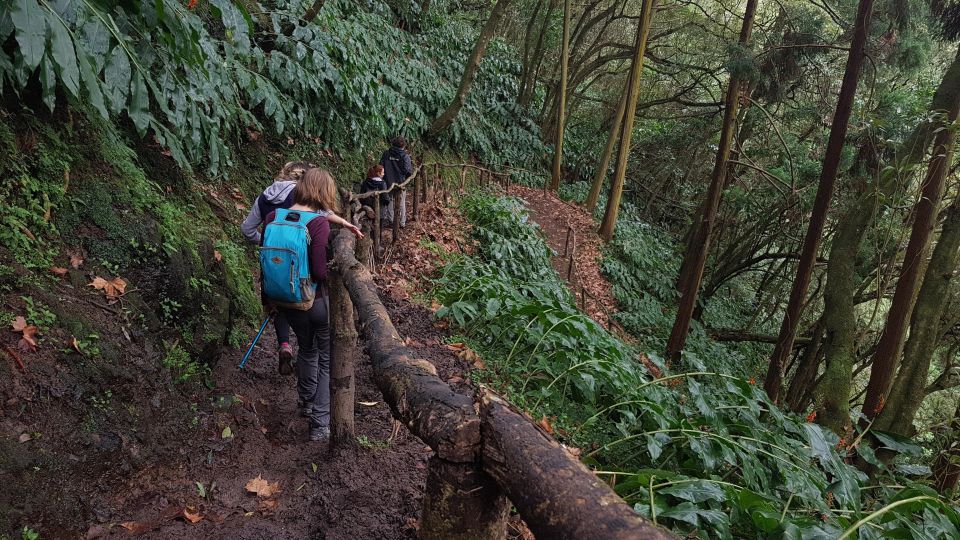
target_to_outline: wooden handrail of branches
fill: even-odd
[[[445,484],[426,493],[423,522],[432,530],[421,530],[421,538],[451,538],[451,531],[461,530],[457,538],[503,538],[507,515],[504,493],[511,501],[534,534],[541,538],[572,539],[595,538],[599,539],[674,538],[671,533],[645,521],[605,483],[551,437],[493,393],[482,388],[476,397],[459,394],[437,375],[435,367],[409,349],[391,321],[369,269],[357,259],[357,238],[351,234],[336,234],[334,241],[334,262],[356,310],[373,369],[373,378],[395,417],[437,453],[430,463],[430,481]],[[358,197],[350,198],[350,213],[355,224],[363,229],[369,216]],[[472,507],[462,499],[478,496],[481,490],[484,503]],[[500,511],[482,511],[495,505]],[[478,482],[478,476],[493,479]],[[489,503],[499,498],[504,504]]]

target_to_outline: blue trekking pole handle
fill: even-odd
[[[259,330],[250,346],[239,365],[239,369],[242,369],[248,360],[255,346],[259,340],[263,333],[268,323],[271,319],[273,315],[268,315],[265,319],[261,325]]]

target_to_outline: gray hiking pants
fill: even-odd
[[[309,423],[311,428],[329,425],[330,417],[330,344],[329,303],[327,296],[318,296],[310,310],[304,311],[288,309],[281,309],[297,337],[298,344],[297,363],[297,389],[299,398],[303,405],[310,407]]]
[[[381,218],[382,222],[388,222],[392,224],[394,216],[394,204],[396,204],[391,195],[391,202],[388,204],[381,207]],[[399,197],[400,218],[399,223],[401,227],[405,227],[406,221],[406,215],[407,211],[406,206],[406,198],[407,194],[405,190],[401,190]]]

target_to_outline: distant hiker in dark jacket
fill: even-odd
[[[413,174],[413,168],[411,159],[409,154],[406,150],[407,143],[404,137],[398,136],[391,141],[391,147],[382,156],[380,163],[385,169],[384,178],[388,186],[404,182],[407,179]],[[400,227],[405,227],[406,217],[406,192],[401,190],[399,199],[400,207]],[[391,204],[390,215],[392,220],[393,210]]]
[[[247,216],[241,225],[242,234],[252,243],[259,245],[262,239],[260,229],[268,215],[278,209],[286,209],[293,206],[295,187],[306,171],[317,166],[308,162],[297,161],[286,163],[277,175],[273,183],[264,190],[253,203]],[[281,312],[274,315],[274,324],[277,336],[279,361],[278,369],[281,374],[288,375],[293,371],[293,351],[290,342],[290,327]],[[355,226],[331,212],[320,212],[327,220],[347,228],[362,238],[362,234]],[[269,309],[273,309],[267,298],[262,298],[263,304]]]
[[[378,164],[371,167],[367,173],[367,178],[361,183],[361,193],[380,191],[388,189],[387,183],[384,179],[384,167]],[[381,221],[392,221],[392,214],[387,214],[390,209],[390,203],[392,200],[392,195],[388,193],[379,195],[381,214]],[[373,200],[367,199],[364,204],[373,207]]]
[[[306,223],[308,237],[307,262],[311,280],[316,286],[316,295],[309,309],[305,310],[279,306],[278,311],[288,320],[297,336],[298,345],[297,362],[297,388],[299,400],[303,407],[301,413],[309,419],[309,438],[313,441],[326,440],[330,434],[330,332],[329,307],[326,282],[327,268],[327,251],[330,227],[327,219],[315,218]],[[317,168],[308,169],[294,190],[294,202],[289,211],[313,212],[323,215],[335,212],[337,205],[337,192],[333,177],[327,171]],[[276,210],[267,216],[265,221],[269,224],[278,216]]]

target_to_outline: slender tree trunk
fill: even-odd
[[[936,135],[933,153],[925,180],[921,189],[921,196],[915,207],[915,219],[901,269],[900,275],[873,361],[862,412],[868,420],[875,418],[883,409],[903,346],[908,322],[912,314],[921,272],[935,224],[946,177],[952,162],[955,134],[954,129],[942,129]],[[952,124],[958,117],[959,100],[952,105],[948,115],[948,123]]]
[[[960,404],[958,404],[951,427],[951,437],[949,441],[937,456],[932,467],[932,476],[935,489],[940,493],[946,495],[952,493],[956,488],[960,479]]]
[[[638,26],[634,57],[628,83],[624,118],[620,127],[620,142],[615,173],[606,206],[604,216],[599,229],[600,236],[606,241],[611,240],[616,225],[631,145],[632,131],[636,113],[636,107],[639,94],[639,83],[642,75],[644,58],[648,39],[655,0],[644,0],[641,16]]]
[[[626,105],[628,92],[626,86],[625,88],[614,116],[613,121],[607,143],[603,153],[593,180],[590,191],[585,203],[586,209],[592,214],[596,208],[601,190],[608,171],[610,159],[617,142],[623,118]],[[626,84],[629,85],[629,79]]]
[[[806,404],[804,398],[815,383],[818,369],[823,357],[822,350],[824,331],[824,325],[821,320],[814,328],[812,341],[807,346],[800,358],[789,387],[786,397],[786,402],[791,411],[799,413],[805,409]]]
[[[731,73],[726,95],[724,116],[719,146],[707,196],[703,206],[703,212],[695,245],[691,246],[695,255],[690,261],[689,269],[681,286],[681,298],[675,320],[667,346],[667,362],[678,361],[685,344],[696,303],[709,249],[714,224],[727,174],[728,160],[733,141],[735,125],[739,109],[739,97],[743,79],[736,73]],[[758,0],[748,0],[739,38],[739,44],[744,47],[749,47]]]
[[[893,384],[885,405],[874,423],[874,429],[889,431],[906,436],[912,435],[912,425],[917,411],[922,403],[931,361],[942,334],[942,317],[947,304],[944,299],[949,297],[950,285],[960,258],[960,197],[953,202],[948,211],[941,234],[926,270],[910,323],[910,334],[905,346],[902,365]]]
[[[474,45],[473,50],[465,66],[464,72],[457,91],[453,100],[442,114],[434,120],[428,130],[428,136],[433,137],[448,128],[454,121],[465,102],[482,60],[487,46],[495,34],[499,23],[506,11],[512,0],[498,0],[494,6]]]
[[[556,138],[551,181],[549,187],[550,191],[558,191],[562,174],[562,160],[566,105],[569,51],[570,0],[564,0],[563,32],[561,51],[561,63],[560,72],[559,95],[557,114]]]
[[[866,185],[842,215],[837,225],[827,268],[827,284],[823,301],[831,308],[824,313],[827,334],[825,343],[826,369],[817,390],[818,400],[818,422],[840,434],[846,432],[850,420],[849,407],[855,356],[856,323],[854,298],[859,280],[856,262],[864,237],[880,212],[879,201],[887,198],[903,183],[911,177],[913,168],[921,163],[937,130],[943,127],[943,114],[918,126],[900,147],[893,166],[881,173],[875,189]],[[945,73],[931,103],[930,112],[947,111],[960,97],[960,52]]]
[[[865,55],[866,38],[873,4],[873,0],[860,0],[853,31],[853,36],[831,129],[817,192],[796,275],[780,331],[780,338],[770,359],[764,387],[771,400],[776,403],[780,399],[783,367],[791,351],[824,228],[845,141],[849,121]]]
[[[534,59],[532,56],[533,41],[535,34],[533,30],[543,7],[544,0],[537,0],[533,11],[527,23],[523,43],[523,52],[520,79],[520,83],[518,89],[517,102],[523,104],[523,99],[526,93],[527,85],[533,71],[533,65]],[[542,32],[537,38],[542,40]]]
[[[558,4],[558,0],[550,0],[538,32],[536,44],[524,70],[524,76],[521,82],[521,87],[518,102],[525,107],[529,106],[535,94],[537,83],[537,76],[542,64],[544,43],[547,30],[551,16]]]

